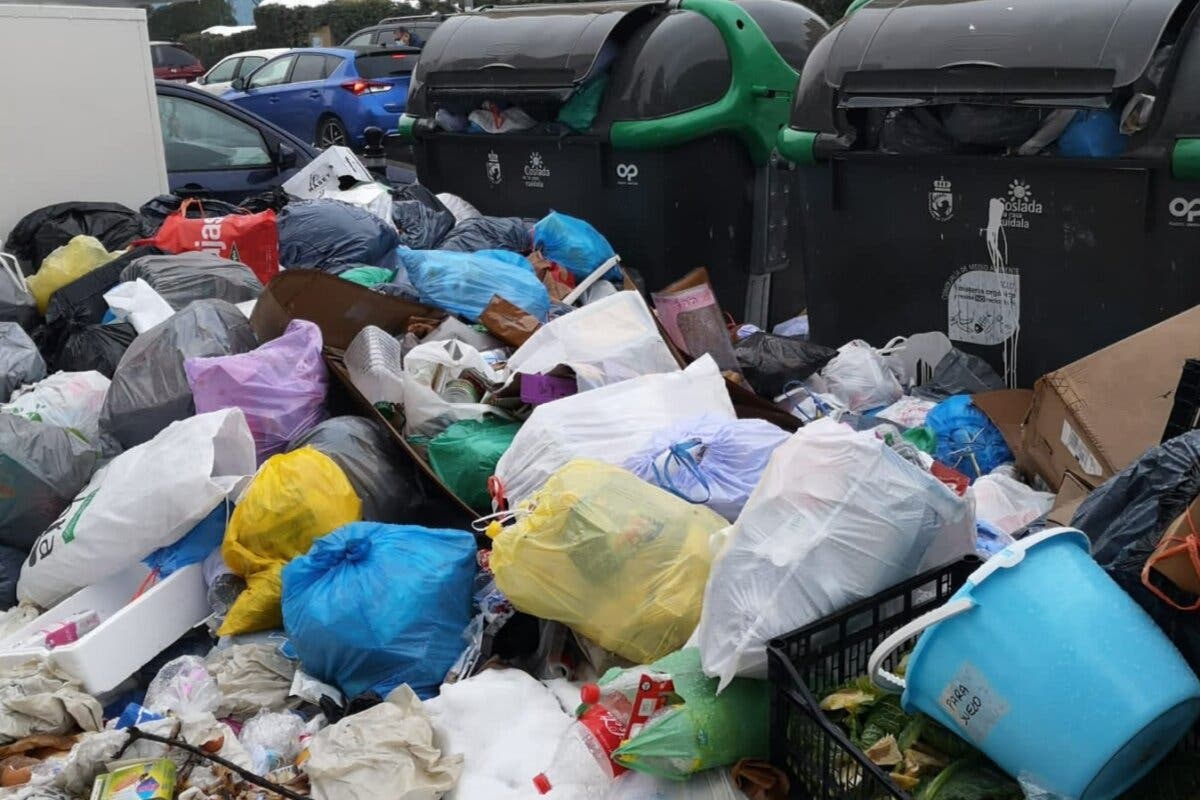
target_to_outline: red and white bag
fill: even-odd
[[[271,209],[256,214],[247,212],[220,217],[205,217],[200,200],[193,198],[185,199],[177,211],[169,215],[153,237],[134,242],[133,245],[151,245],[169,253],[192,251],[205,252],[244,264],[251,269],[264,285],[279,271],[278,242],[275,213]],[[202,216],[188,218],[187,210],[193,204],[199,207]]]

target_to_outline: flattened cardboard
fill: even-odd
[[[1055,489],[1068,469],[1094,487],[1122,469],[1159,441],[1174,401],[1174,394],[1186,359],[1200,356],[1200,305],[1041,377],[1035,385],[1033,402],[1023,428],[1019,466],[1044,478]]]
[[[1033,391],[1026,389],[1003,389],[976,394],[972,396],[972,402],[1000,431],[1007,445],[1014,455],[1018,454],[1021,448],[1021,435],[1022,425],[1028,414],[1033,398]]]
[[[404,333],[411,318],[418,317],[430,320],[434,326],[447,316],[442,310],[382,294],[317,270],[287,270],[272,278],[259,297],[250,318],[251,327],[262,342],[281,336],[291,319],[305,319],[316,323],[321,330],[324,346],[344,351],[360,330],[370,323],[394,335]]]

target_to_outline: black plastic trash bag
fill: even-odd
[[[88,235],[97,238],[110,251],[123,249],[133,240],[143,236],[142,220],[139,214],[121,204],[94,202],[67,202],[44,207],[28,214],[20,220],[8,235],[4,249],[15,255],[25,266],[36,269],[50,252],[79,235]]]
[[[412,249],[434,249],[455,224],[455,216],[432,192],[418,184],[410,184],[397,192],[392,207],[392,219],[399,233],[401,244]]]
[[[162,251],[154,247],[144,246],[135,248],[98,267],[52,293],[45,314],[46,323],[35,337],[51,371],[68,368],[59,365],[61,353],[71,335],[84,327],[100,323],[109,309],[103,295],[119,283],[121,273],[126,265],[138,258],[149,255],[161,255]]]
[[[277,216],[280,265],[287,268],[311,268],[334,274],[357,265],[392,267],[396,264],[394,252],[401,242],[396,229],[366,209],[333,199],[293,200]]]
[[[163,194],[155,197],[143,204],[138,211],[144,221],[143,226],[147,237],[152,236],[161,227],[167,216],[176,213],[186,198],[171,194]],[[241,212],[238,206],[217,199],[202,199],[201,204],[189,207],[188,218],[217,217]]]
[[[112,323],[86,325],[73,328],[65,337],[55,357],[55,366],[58,370],[75,372],[94,370],[111,379],[121,359],[138,334],[130,323]]]
[[[183,365],[185,358],[238,354],[254,349],[258,343],[246,317],[233,305],[221,300],[200,300],[192,303],[162,323],[137,337],[125,353],[115,372],[101,412],[101,430],[113,436],[126,450],[151,439],[171,423],[195,415],[195,406]]]
[[[913,389],[912,394],[918,397],[939,402],[952,396],[962,394],[973,394],[1006,388],[1004,381],[984,359],[953,347],[937,364],[929,381]]]
[[[0,403],[7,402],[12,392],[24,384],[35,382],[45,377],[47,373],[45,362],[36,345],[23,328],[17,322],[0,322]]]
[[[17,604],[16,587],[22,564],[28,553],[21,550],[0,545],[0,611],[6,611]]]
[[[763,332],[756,332],[734,344],[735,356],[744,376],[759,395],[770,399],[785,393],[787,384],[794,381],[802,381],[821,369],[838,354],[836,349],[794,337],[779,336]]]
[[[431,527],[463,525],[464,512],[451,502],[428,477],[421,472],[411,457],[400,448],[382,424],[364,417],[342,416],[326,420],[290,443],[289,452],[304,446],[311,446],[334,460],[345,474],[362,503],[363,521],[418,524]]]
[[[14,414],[0,414],[0,545],[21,549],[27,554],[33,543],[72,501],[93,475],[99,452],[81,437],[64,428],[28,420]]]
[[[439,243],[437,249],[465,252],[475,252],[492,249],[502,249],[524,254],[529,253],[532,248],[532,227],[519,217],[493,217],[481,216],[465,220],[457,224]]]
[[[146,281],[176,312],[194,300],[218,299],[235,304],[256,299],[263,289],[262,284],[249,267],[239,262],[228,260],[211,253],[199,252],[187,252],[173,255],[152,255],[132,260],[120,274],[121,283],[140,279]]]
[[[1071,521],[1071,526],[1083,531],[1091,541],[1094,559],[1122,588],[1150,614],[1180,650],[1193,669],[1200,670],[1200,614],[1176,610],[1158,598],[1142,584],[1141,573],[1147,559],[1154,551],[1166,529],[1200,493],[1200,429],[1181,435],[1147,451],[1137,461],[1093,491],[1080,505]],[[1177,598],[1183,606],[1195,601],[1152,571],[1150,579],[1160,581],[1159,587],[1167,596],[1181,595]]]

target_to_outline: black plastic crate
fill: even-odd
[[[911,800],[911,796],[897,788],[887,777],[887,772],[869,761],[836,723],[819,708],[819,699],[848,680],[866,673],[869,656],[883,640],[911,620],[945,603],[983,561],[973,555],[960,561],[923,574],[770,643],[768,649],[771,690],[771,762],[786,772],[791,783],[790,797],[811,800]],[[1179,746],[1187,752],[1200,753],[1200,725]],[[897,652],[883,665],[891,671],[897,668],[900,656]]]

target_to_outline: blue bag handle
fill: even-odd
[[[678,497],[692,504],[705,504],[711,499],[712,494],[708,479],[703,473],[691,452],[692,448],[699,446],[703,443],[697,436],[673,444],[658,454],[667,453],[661,472],[659,466],[659,457],[655,457],[651,463],[656,484]],[[693,499],[676,486],[671,473],[672,463],[690,472],[706,493],[702,499]]]

